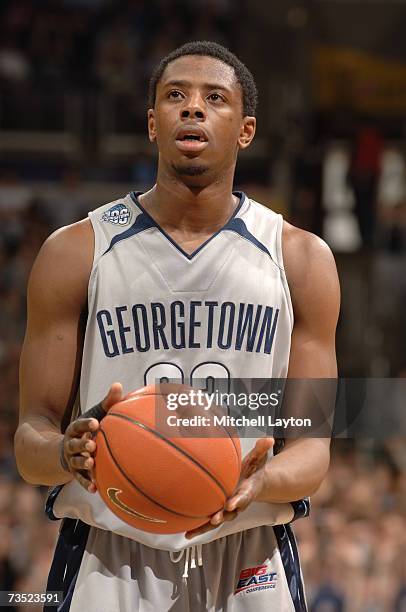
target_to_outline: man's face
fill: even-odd
[[[150,140],[157,142],[160,163],[192,185],[203,185],[222,175],[235,165],[238,150],[249,145],[255,133],[255,117],[243,117],[241,87],[236,79],[233,68],[214,58],[203,56],[184,56],[170,63],[165,70],[157,86],[155,108],[148,111],[148,123]]]

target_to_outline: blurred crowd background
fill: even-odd
[[[406,127],[406,39],[403,34],[406,6],[404,0],[268,0],[42,0],[1,0],[0,9],[0,590],[43,590],[59,525],[45,520],[43,510],[44,489],[24,484],[16,472],[12,442],[18,414],[18,360],[25,327],[27,276],[40,245],[53,230],[87,215],[87,211],[134,189],[144,190],[154,182],[156,157],[146,138],[146,91],[151,70],[164,54],[188,40],[205,39],[224,43],[248,65],[257,80],[260,95],[258,135],[252,147],[239,158],[235,186],[284,215],[290,221],[323,237],[335,252],[342,287],[343,301],[337,339],[340,375],[350,377],[406,377],[406,176],[405,161]],[[404,439],[380,440],[335,440],[330,473],[314,499],[311,517],[296,524],[310,609],[315,612],[404,612],[406,608],[406,455]]]

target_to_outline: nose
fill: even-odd
[[[184,105],[181,110],[181,118],[186,119],[190,118],[200,120],[200,121],[205,119],[206,115],[205,113],[204,102],[200,95],[194,95],[187,98]]]

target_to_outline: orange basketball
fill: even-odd
[[[232,493],[238,482],[241,466],[241,451],[239,438],[225,427],[214,426],[212,411],[208,413],[200,406],[187,405],[172,413],[168,412],[167,397],[170,392],[189,393],[191,388],[183,385],[162,384],[145,387],[128,395],[125,399],[113,406],[101,422],[96,438],[97,446],[95,457],[95,477],[99,493],[107,505],[119,518],[138,529],[155,533],[170,533],[183,532],[197,527],[207,522],[210,516],[223,507],[225,501]],[[167,415],[174,417],[206,417],[208,425],[188,433],[184,426],[168,427],[166,420]]]

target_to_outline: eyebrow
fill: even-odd
[[[172,80],[165,83],[162,85],[165,87],[171,86],[186,87],[190,87],[193,85],[190,81],[180,80]],[[203,83],[203,87],[207,89],[217,89],[225,91],[230,91],[230,88],[226,87],[225,86],[218,83]]]

